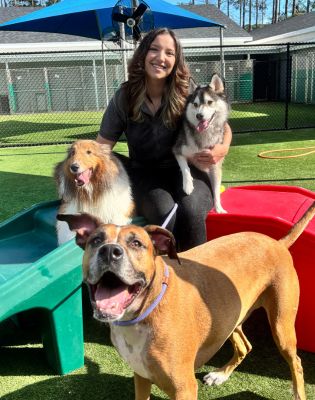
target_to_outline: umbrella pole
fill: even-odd
[[[103,68],[104,76],[105,94],[105,108],[107,107],[109,102],[108,93],[107,79],[106,62],[105,54],[104,49],[104,42],[102,39],[102,52]]]
[[[220,27],[220,59],[221,71],[221,75],[224,79],[225,77],[225,63],[224,59],[223,42],[223,29],[224,28]]]
[[[121,38],[120,40],[120,44],[122,51],[122,59],[123,67],[124,81],[128,81],[127,60],[126,42],[125,33],[125,28],[123,23],[120,23],[120,34]]]
[[[95,93],[96,109],[99,110],[99,96],[98,92],[97,77],[97,72],[95,59],[93,59],[93,73],[94,85]]]

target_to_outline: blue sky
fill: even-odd
[[[230,13],[233,13],[233,18],[237,24],[239,22],[238,11],[236,10],[232,7],[230,7]],[[188,0],[166,0],[167,2],[178,5],[180,3],[188,4],[191,2]],[[226,12],[226,6],[225,1],[223,1],[223,5],[221,10],[224,12]],[[201,0],[195,0],[195,4],[204,4],[205,2]],[[208,2],[215,5],[217,4],[217,1],[216,0],[212,0]]]
[[[237,23],[239,23],[239,11],[235,9],[236,8],[230,6],[230,17]],[[165,0],[170,3],[175,4],[183,3],[188,4],[190,0]],[[264,18],[264,23],[270,23],[270,12],[269,7]],[[221,10],[226,13],[226,1],[223,0],[223,5]],[[204,4],[205,2],[201,0],[195,0],[195,4]],[[216,5],[218,1],[214,0],[210,0],[209,3],[212,4]],[[252,23],[255,19],[255,13],[253,9],[252,18]],[[267,4],[272,4],[271,0],[267,0]]]

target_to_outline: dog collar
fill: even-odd
[[[124,321],[115,321],[114,320],[113,325],[120,326],[127,326],[134,325],[143,320],[155,309],[162,299],[164,295],[168,285],[169,274],[169,270],[167,265],[168,264],[164,263],[164,274],[162,283],[162,287],[161,291],[152,304],[145,310],[143,314],[141,314],[136,318],[132,320]]]

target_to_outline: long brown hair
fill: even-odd
[[[162,118],[166,127],[175,129],[177,122],[183,111],[188,91],[190,73],[187,64],[185,63],[181,44],[176,37],[173,31],[166,28],[159,28],[153,30],[146,34],[140,43],[131,60],[128,67],[128,80],[124,85],[127,89],[129,112],[132,120],[137,121],[144,120],[141,111],[141,106],[144,102],[146,93],[145,72],[145,59],[152,43],[158,35],[164,34],[168,34],[173,38],[175,45],[175,63],[173,69],[166,82],[167,96],[165,96],[165,104],[162,111]]]

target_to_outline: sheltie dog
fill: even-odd
[[[118,158],[114,156],[109,147],[92,140],[78,140],[71,145],[65,159],[56,165],[54,175],[61,203],[59,213],[75,213],[84,212],[89,213],[97,217],[105,223],[111,223],[119,225],[125,225],[131,222],[134,210],[134,202],[133,202],[130,182],[126,171]],[[68,224],[62,221],[57,221],[57,236],[59,245],[64,243],[74,237],[74,233],[69,230]]]
[[[203,86],[197,86],[192,80],[190,83],[190,94],[187,99],[182,125],[176,142],[173,151],[181,170],[183,177],[183,189],[186,194],[191,194],[194,188],[193,181],[187,161],[187,158],[204,149],[211,148],[218,144],[223,142],[224,132],[224,126],[229,114],[230,108],[226,98],[223,81],[217,74],[214,74],[209,85]],[[210,168],[205,170],[209,175],[214,199],[214,207],[217,213],[222,213],[227,212],[221,207],[220,194],[220,190],[222,178],[222,160],[210,166]]]

